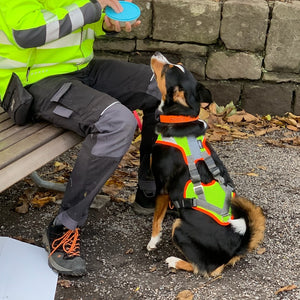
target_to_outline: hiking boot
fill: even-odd
[[[46,231],[43,236],[43,242],[45,247],[49,254],[48,263],[51,268],[55,270],[60,274],[76,276],[83,276],[86,272],[86,268],[84,259],[80,257],[80,250],[79,227],[74,230],[70,230],[66,228],[62,225],[54,225],[51,223]]]
[[[132,208],[135,213],[139,215],[150,215],[154,213],[155,205],[155,197],[156,199],[155,193],[148,193],[140,189],[140,187],[138,187],[136,194],[135,202],[132,204]]]
[[[139,186],[136,193],[136,195],[135,202],[131,205],[134,212],[139,215],[151,215],[154,213],[155,207],[155,202],[156,196],[154,193],[143,191]],[[168,209],[167,210],[167,214],[176,215],[177,215],[177,211],[175,207],[169,205]]]

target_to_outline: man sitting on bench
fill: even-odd
[[[123,9],[118,0],[98,0],[30,1],[14,0],[1,3],[0,12],[0,93],[2,104],[15,119],[16,124],[22,124],[27,120],[45,120],[57,126],[73,131],[84,138],[82,146],[66,189],[59,213],[50,224],[44,236],[44,242],[49,253],[49,265],[59,273],[80,276],[86,272],[85,260],[80,256],[79,229],[85,224],[91,202],[104,184],[111,175],[130,146],[136,127],[136,121],[131,110],[142,109],[144,113],[141,148],[140,149],[141,161],[140,172],[144,177],[139,179],[139,185],[136,198],[136,207],[140,208],[139,212],[147,212],[147,207],[154,207],[153,194],[155,187],[146,177],[149,172],[149,161],[152,144],[154,140],[155,113],[160,97],[156,82],[152,77],[152,72],[148,66],[110,60],[93,59],[93,42],[95,36],[114,33],[123,30],[130,32],[132,28],[139,25],[140,21],[122,28],[118,22],[113,22],[101,11],[108,5],[118,13]],[[19,106],[22,110],[16,111],[15,100]],[[144,181],[148,189],[143,188]]]

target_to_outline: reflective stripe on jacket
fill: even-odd
[[[81,69],[86,66],[93,58],[93,46],[95,35],[103,35],[102,24],[104,16],[98,1],[80,0],[34,0],[30,1],[15,0],[11,1],[1,1],[0,10],[0,95],[2,100],[12,73],[15,72],[19,77],[24,86],[31,84],[49,76],[73,72]]]

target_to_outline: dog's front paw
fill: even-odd
[[[160,242],[161,238],[161,234],[160,234],[155,237],[151,237],[151,240],[149,242],[147,246],[147,250],[150,251],[155,250],[157,248],[157,244]]]
[[[168,268],[176,268],[176,263],[182,259],[176,258],[178,257],[170,256],[172,257],[168,257],[165,261],[168,265]]]

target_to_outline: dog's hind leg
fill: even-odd
[[[151,238],[147,246],[147,250],[150,251],[156,249],[157,244],[160,242],[161,238],[161,233],[162,227],[161,225],[164,218],[165,217],[168,206],[169,200],[169,196],[167,195],[158,195],[156,202],[154,214],[153,219],[152,229],[152,233]]]
[[[168,257],[165,261],[168,265],[169,268],[173,268],[187,271],[197,273],[198,271],[198,269],[194,267],[194,265],[182,259],[172,256],[170,257]],[[178,220],[177,218],[173,224],[172,231],[173,242],[174,240],[174,236],[176,229],[180,228],[181,224],[181,220],[179,217]],[[181,248],[175,243],[175,244],[182,253],[184,254]]]

